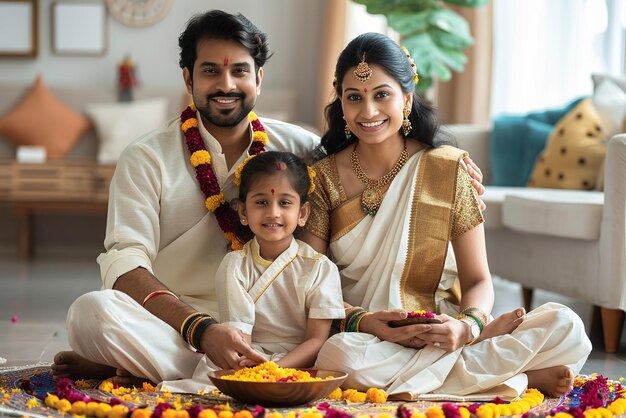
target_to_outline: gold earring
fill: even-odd
[[[347,124],[346,124],[344,128],[344,132],[345,134],[346,140],[350,140],[352,135],[352,134]]]
[[[404,116],[402,124],[402,128],[403,134],[405,137],[409,135],[412,129],[412,125],[409,119],[410,110],[408,106],[404,109],[403,114]]]

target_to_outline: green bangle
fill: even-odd
[[[477,324],[479,328],[480,332],[482,332],[483,328],[483,323],[477,317],[470,313],[466,312],[465,311],[464,315],[469,318],[475,321]]]

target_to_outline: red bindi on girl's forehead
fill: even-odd
[[[271,194],[274,195],[275,191],[272,187],[271,192]]]
[[[224,67],[228,66],[229,60],[227,56],[225,57],[224,57],[223,61],[223,65]]]
[[[364,88],[364,92],[367,92],[369,90],[366,88]]]

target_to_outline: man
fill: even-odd
[[[231,244],[225,237],[232,226],[228,205],[218,203],[230,202],[238,195],[233,179],[237,166],[251,153],[258,152],[258,121],[250,122],[249,117],[261,88],[264,64],[270,56],[266,35],[240,14],[234,15],[215,10],[192,18],[179,38],[180,64],[187,89],[198,111],[188,110],[183,113],[185,133],[181,132],[181,118],[174,119],[164,128],[143,136],[128,147],[119,159],[111,186],[104,254],[99,255],[104,290],[82,295],[69,309],[67,322],[69,342],[74,351],[56,354],[53,372],[57,377],[108,377],[118,372],[118,383],[125,383],[129,375],[158,382],[172,390],[197,391],[208,385],[207,371],[217,368],[238,368],[240,355],[257,362],[264,359],[248,345],[239,331],[215,322],[218,313],[213,276]],[[306,158],[319,143],[317,136],[297,126],[263,118],[260,122],[268,140],[263,149],[289,151]]]

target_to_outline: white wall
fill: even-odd
[[[107,16],[108,46],[106,54],[98,57],[56,55],[52,53],[50,13],[52,0],[39,0],[39,50],[37,58],[19,59],[0,58],[0,81],[21,84],[29,84],[38,73],[42,73],[47,85],[99,86],[115,88],[118,62],[127,54],[131,55],[137,66],[140,80],[143,86],[176,87],[184,88],[180,69],[178,65],[178,38],[192,14],[213,8],[233,12],[241,12],[269,36],[270,46],[275,54],[266,65],[263,90],[296,90],[298,99],[298,120],[314,125],[317,99],[317,77],[320,55],[325,1],[315,0],[265,0],[261,1],[241,0],[213,0],[209,2],[196,0],[175,0],[169,13],[161,22],[146,28],[134,28],[123,25],[111,16]]]

